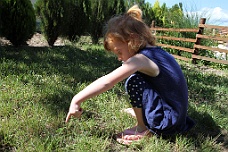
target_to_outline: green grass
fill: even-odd
[[[120,112],[121,109],[129,107],[122,82],[112,89],[83,103],[82,107],[85,111],[80,119],[73,119],[66,125],[64,121],[73,95],[90,83],[101,76],[108,73],[117,67],[121,65],[112,54],[104,51],[101,46],[89,45],[79,45],[70,45],[62,47],[21,47],[16,49],[12,47],[0,47],[0,108],[0,151],[5,151],[32,152],[30,151],[45,152],[53,151],[60,152],[64,151],[89,152],[130,152],[134,151],[155,152],[164,152],[177,151],[175,152],[202,151],[209,152],[224,151],[228,149],[227,125],[228,121],[228,74],[227,69],[219,70],[223,74],[219,74],[207,72],[198,66],[179,61],[186,77],[189,88],[189,115],[197,121],[196,127],[186,134],[163,139],[154,136],[127,147],[119,144],[112,138],[114,134],[136,124],[135,120],[127,115]]]

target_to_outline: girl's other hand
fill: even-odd
[[[80,108],[80,106],[76,104],[71,104],[69,110],[68,115],[67,113],[66,122],[65,120],[66,124],[72,116],[78,118],[80,117],[83,112],[82,108]]]

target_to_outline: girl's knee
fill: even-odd
[[[142,76],[141,76],[138,74],[133,74],[135,75],[131,75],[127,80],[125,84],[125,88],[129,96],[130,102],[131,103],[133,107],[141,108],[142,106],[142,102],[143,90],[144,92],[146,82],[145,81]]]

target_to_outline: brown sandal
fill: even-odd
[[[135,127],[128,129],[127,129],[124,131],[116,135],[116,141],[121,144],[128,145],[130,145],[132,142],[141,140],[142,138],[146,137],[150,137],[152,135],[150,131],[148,130],[146,130],[142,132],[133,131],[133,128],[137,127],[136,125]]]

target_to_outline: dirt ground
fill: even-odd
[[[49,46],[43,35],[42,35],[39,33],[35,33],[31,39],[27,41],[28,46],[40,47]],[[4,38],[1,38],[0,36],[0,45],[2,46],[11,45],[10,41],[9,41]],[[58,38],[54,44],[54,46],[63,46],[65,45],[64,40],[63,40],[60,38]]]

